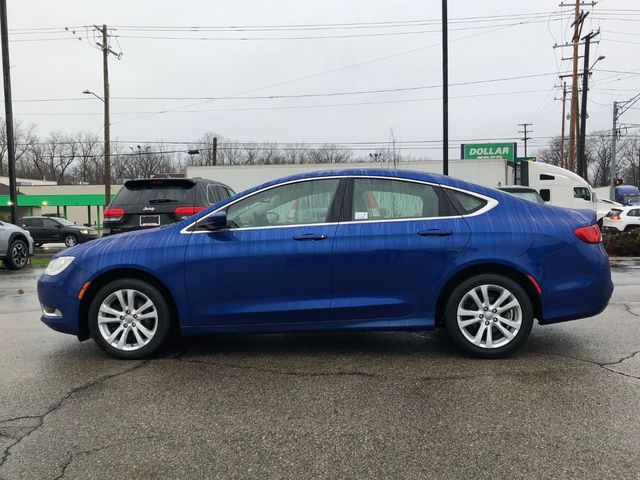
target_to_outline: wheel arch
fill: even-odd
[[[133,268],[117,268],[102,273],[91,282],[83,294],[79,308],[79,340],[85,340],[90,338],[88,322],[88,315],[91,302],[98,291],[105,285],[114,280],[126,278],[132,278],[145,281],[157,288],[166,300],[171,314],[172,327],[179,328],[180,324],[180,318],[174,296],[167,286],[158,278],[149,272]]]
[[[531,300],[534,311],[534,316],[540,323],[543,319],[543,311],[540,296],[534,285],[527,275],[516,268],[508,265],[497,263],[482,263],[469,266],[457,272],[445,283],[438,296],[435,312],[436,325],[440,326],[443,325],[444,312],[447,299],[455,287],[464,280],[470,277],[483,274],[496,274],[505,276],[517,282],[525,291]]]
[[[23,240],[27,245],[28,248],[29,246],[29,242],[26,236],[21,232],[12,232],[9,237],[9,239],[7,244],[7,248],[9,248],[14,241],[18,239]]]

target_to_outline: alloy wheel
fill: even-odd
[[[475,286],[464,295],[458,305],[457,312],[457,325],[461,332],[468,341],[481,348],[492,349],[503,347],[512,341],[521,329],[523,316],[522,307],[514,294],[502,286],[490,284]]]
[[[132,351],[140,349],[149,343],[155,335],[158,325],[158,310],[149,297],[140,291],[133,289],[123,289],[115,291],[106,297],[98,309],[98,329],[103,339],[111,346],[122,351]]]
[[[21,268],[26,264],[28,256],[26,245],[23,242],[19,241],[14,243],[11,252],[12,257],[16,267]]]

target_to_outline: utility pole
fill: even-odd
[[[442,0],[442,67],[443,89],[443,174],[448,176],[448,102],[448,25],[447,0]]]
[[[610,167],[611,168],[610,175],[611,179],[610,186],[610,199],[615,199],[615,189],[616,173],[617,169],[616,162],[617,134],[618,136],[617,127],[617,122],[619,114],[618,107],[618,102],[614,100],[613,105],[613,115],[612,138],[612,149]]]
[[[574,28],[574,33],[572,41],[573,45],[572,76],[571,110],[569,134],[569,171],[575,171],[575,142],[577,130],[578,104],[578,57],[579,43],[583,22],[586,14],[580,12],[580,2],[576,0],[575,7],[574,21],[572,25]]]
[[[214,166],[217,165],[217,159],[218,143],[218,139],[219,138],[215,137],[213,139],[213,164]]]
[[[7,10],[6,0],[0,0],[0,34],[2,46],[3,79],[4,89],[5,115],[5,121],[7,138],[8,168],[10,195],[10,209],[11,223],[17,224],[17,190],[15,170],[15,145],[13,123],[12,101],[11,90],[10,69]]]
[[[528,141],[531,138],[527,135],[533,131],[529,130],[528,131],[528,127],[533,125],[530,123],[523,123],[517,125],[523,127],[523,130],[519,131],[519,133],[521,133],[525,136],[521,139],[524,141],[524,154],[525,158],[528,157],[528,153],[527,149]]]
[[[578,144],[577,160],[578,168],[578,175],[582,176],[586,181],[587,177],[587,169],[585,152],[586,142],[586,130],[587,108],[588,82],[591,68],[600,60],[604,58],[603,56],[599,57],[590,68],[589,63],[590,47],[591,39],[598,35],[600,32],[591,32],[583,38],[585,45],[583,63],[582,94],[582,99],[580,125]]]
[[[109,37],[107,25],[103,24],[101,28],[94,24],[95,30],[102,34],[102,43],[96,41],[97,47],[102,51],[103,61],[103,98],[96,96],[102,100],[104,104],[104,172],[105,194],[105,206],[109,205],[111,198],[111,173],[110,169],[111,165],[110,156],[110,94],[109,83],[108,60],[109,53],[120,59],[123,53],[117,53],[110,48],[109,43]]]
[[[563,84],[562,109],[561,135],[560,156],[560,167],[564,168],[565,164],[565,132],[566,110],[566,97],[567,93],[566,84],[566,80]]]
[[[111,198],[110,189],[111,179],[110,144],[110,110],[109,87],[108,64],[108,58],[109,52],[108,41],[107,24],[102,24],[102,41],[103,63],[103,78],[104,118],[104,171],[105,193],[105,207],[109,205]]]
[[[638,94],[629,100],[621,102],[614,101],[613,106],[613,115],[612,138],[612,146],[611,169],[610,173],[611,179],[611,185],[610,198],[615,199],[614,190],[617,173],[616,153],[618,130],[617,122],[621,115],[623,114],[637,102],[640,100],[640,94]]]

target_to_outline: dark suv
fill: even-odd
[[[219,182],[200,178],[187,179],[181,178],[152,178],[126,181],[118,193],[104,212],[104,227],[103,236],[175,223],[235,194],[231,188]]]
[[[20,224],[22,228],[28,231],[33,239],[36,247],[46,243],[59,243],[64,242],[67,247],[95,239],[99,236],[94,228],[83,226],[79,226],[72,222],[63,218],[48,216],[32,216],[21,219]]]

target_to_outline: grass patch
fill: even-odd
[[[624,233],[607,235],[603,239],[603,243],[607,253],[611,256],[627,257],[636,256],[640,256],[640,230],[633,230],[635,231]]]
[[[31,258],[30,259],[30,263],[32,267],[45,267],[49,264],[50,258],[37,258],[33,257]]]

